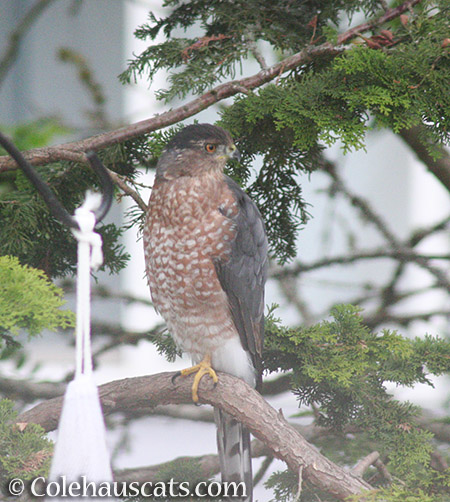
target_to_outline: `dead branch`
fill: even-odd
[[[285,461],[290,469],[297,473],[302,467],[304,479],[312,484],[342,500],[351,495],[360,493],[365,490],[370,490],[371,486],[362,480],[358,479],[322,455],[311,445],[285,420],[283,416],[269,405],[262,396],[240,379],[221,373],[218,385],[214,388],[212,382],[205,378],[201,382],[199,394],[200,402],[213,405],[232,415],[247,426],[254,436],[262,441],[269,449],[274,456]],[[100,387],[99,392],[105,414],[161,404],[185,404],[191,402],[191,392],[192,378],[178,378],[174,385],[171,380],[177,373],[172,372],[132,378],[111,382]],[[23,423],[38,423],[47,431],[54,430],[57,426],[62,404],[62,398],[56,398],[42,403],[20,415],[16,421]]]
[[[358,462],[351,470],[353,475],[358,477],[362,477],[366,470],[372,465],[380,458],[380,454],[376,451],[374,451],[362,459],[358,461]]]

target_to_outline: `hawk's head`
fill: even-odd
[[[214,172],[221,172],[229,158],[239,158],[239,153],[229,133],[220,127],[207,124],[188,125],[170,140],[157,164],[157,177],[169,180],[184,176],[192,177]]]

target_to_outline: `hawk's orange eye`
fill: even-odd
[[[217,145],[213,144],[206,144],[205,146],[205,150],[209,153],[214,153],[216,151],[217,147]]]

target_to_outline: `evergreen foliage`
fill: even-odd
[[[345,457],[349,463],[355,462],[367,446],[380,452],[393,476],[397,476],[410,487],[419,488],[430,496],[435,490],[443,490],[450,479],[450,472],[440,477],[429,472],[430,455],[432,448],[432,435],[418,426],[415,419],[419,409],[409,403],[396,400],[386,390],[387,382],[408,387],[420,382],[432,385],[429,376],[448,373],[450,369],[450,342],[431,336],[421,339],[410,340],[393,331],[385,330],[380,334],[373,333],[364,326],[359,308],[348,305],[337,305],[331,313],[331,319],[307,328],[284,328],[272,314],[268,317],[264,359],[264,366],[269,371],[289,371],[292,376],[292,388],[300,404],[315,405],[319,408],[318,424],[334,429],[341,439],[340,449],[334,441],[332,447],[324,447],[328,457]],[[359,431],[365,433],[359,437],[347,436],[344,431],[351,426],[351,431]],[[284,477],[275,478],[271,484],[283,481],[278,490],[283,492]],[[398,491],[400,487],[394,487],[392,493]],[[392,500],[379,498],[373,500]]]
[[[13,186],[0,193],[0,225],[2,229],[0,236],[0,254],[18,256],[21,263],[40,268],[51,277],[58,277],[73,273],[76,269],[76,241],[70,230],[51,216],[44,201],[21,172],[14,171]],[[36,169],[47,184],[49,184],[64,207],[72,214],[77,207],[82,204],[86,190],[98,182],[86,166],[59,164]],[[104,242],[105,268],[109,268],[111,272],[116,272],[123,267],[128,258],[118,240],[122,232],[115,224],[101,224],[97,229]]]
[[[376,0],[357,1],[353,0],[292,2],[288,0],[277,2],[267,2],[263,0],[238,1],[231,3],[218,0],[196,0],[186,3],[179,0],[166,0],[163,5],[173,8],[167,18],[157,19],[153,13],[149,14],[149,23],[143,25],[135,31],[135,36],[142,40],[154,40],[162,32],[168,40],[160,44],[151,45],[141,54],[131,61],[128,68],[121,76],[122,81],[128,82],[146,73],[150,82],[158,70],[168,69],[170,88],[159,91],[159,97],[167,101],[176,96],[183,97],[190,93],[198,94],[225,78],[234,78],[239,67],[251,53],[254,41],[263,40],[268,41],[275,50],[293,52],[300,50],[311,38],[312,30],[308,23],[320,12],[317,22],[316,37],[322,36],[322,30],[329,22],[337,23],[343,12],[351,16],[356,10],[363,9],[366,14],[372,14],[382,3]],[[201,36],[193,38],[176,37],[182,29],[187,35],[190,28],[196,26],[196,34],[201,30]]]
[[[367,500],[390,502],[400,502],[411,497],[411,501],[444,502],[450,483],[450,471],[438,472],[430,468],[431,454],[434,448],[432,434],[421,428],[415,421],[420,408],[407,402],[399,402],[386,389],[387,384],[411,387],[419,383],[433,386],[430,377],[450,372],[450,341],[428,335],[424,338],[408,339],[393,331],[385,330],[378,334],[370,331],[363,323],[360,308],[350,305],[338,305],[331,312],[330,319],[306,328],[286,328],[274,316],[273,309],[266,319],[266,331],[263,363],[266,372],[289,372],[292,380],[292,389],[300,404],[317,406],[317,423],[330,429],[330,433],[316,440],[316,444],[327,457],[340,464],[353,465],[369,451],[378,451],[395,481],[389,488],[381,482]],[[294,500],[298,487],[297,473],[286,471],[274,473],[265,485],[273,490],[275,502]],[[161,332],[152,337],[159,349],[170,361],[178,354],[172,338]],[[315,500],[334,501],[330,496],[306,485],[302,489],[302,501],[307,502]],[[368,470],[367,477],[373,476],[374,468]]]
[[[16,257],[0,256],[0,354],[5,350],[10,351],[21,346],[15,339],[20,329],[26,330],[30,337],[35,336],[45,329],[54,330],[58,328],[66,328],[74,326],[74,314],[70,311],[61,309],[65,302],[62,297],[62,291],[49,281],[42,271],[21,265]]]
[[[33,479],[39,476],[47,476],[49,471],[53,446],[51,441],[47,439],[46,434],[43,428],[35,424],[24,424],[16,423],[17,412],[13,408],[13,403],[6,399],[0,401],[0,485],[3,489],[7,480],[17,476],[24,481]]]
[[[229,164],[227,173],[243,185],[257,202],[266,222],[273,255],[282,262],[294,257],[298,231],[308,219],[308,206],[302,195],[300,178],[323,166],[323,150],[338,143],[346,153],[364,148],[366,135],[373,127],[388,128],[396,133],[421,124],[424,142],[435,157],[434,146],[449,145],[450,92],[450,6],[448,0],[424,0],[408,10],[404,17],[375,27],[339,49],[341,53],[317,57],[254,91],[245,90],[221,111],[219,124],[231,132],[242,154],[242,164]],[[448,502],[450,472],[431,469],[432,435],[417,425],[418,407],[393,399],[386,385],[412,386],[418,383],[432,385],[431,376],[450,372],[450,342],[433,336],[410,340],[391,330],[373,333],[363,324],[359,308],[342,304],[333,309],[330,319],[306,328],[286,328],[271,314],[267,320],[264,359],[266,372],[287,371],[292,377],[292,389],[300,404],[318,407],[317,421],[333,432],[315,443],[327,457],[343,465],[350,466],[370,451],[378,450],[394,481],[389,487],[381,477],[369,481],[378,489],[351,500],[395,502]],[[158,20],[154,14],[136,32],[136,37],[151,43],[119,77],[126,83],[146,74],[150,82],[159,70],[168,71],[167,88],[155,91],[166,102],[203,92],[220,83],[237,77],[262,46],[279,59],[324,42],[335,43],[345,21],[361,11],[368,18],[385,10],[384,0],[317,0],[297,1],[235,0],[165,0],[170,13]],[[66,327],[73,324],[72,314],[61,310],[61,293],[34,266],[53,278],[74,273],[76,261],[76,243],[70,231],[50,216],[42,200],[19,170],[0,173],[0,254],[17,257],[0,257],[0,351],[18,347],[13,335],[23,328],[33,337],[45,328]],[[46,471],[51,447],[40,429],[30,425],[23,430],[15,424],[11,403],[2,400],[0,410],[0,482],[9,476],[34,477]],[[138,167],[154,168],[165,144],[182,126],[176,126],[111,146],[98,153],[106,166],[135,183]],[[97,187],[98,180],[88,167],[71,162],[57,162],[37,169],[70,213],[81,204],[87,188]],[[50,120],[16,128],[12,138],[21,149],[42,146],[65,130]],[[98,227],[104,241],[105,268],[114,274],[124,267],[128,256],[118,241],[123,230],[112,223]],[[275,473],[268,482],[277,501],[291,500],[298,490],[297,473]],[[161,466],[160,479],[198,479],[199,464],[181,459]],[[148,339],[172,361],[179,352],[167,332],[153,330]],[[336,500],[304,484],[301,501]],[[132,209],[124,226],[142,224],[142,211]],[[260,159],[263,165],[253,178],[251,169]],[[166,38],[162,43],[150,45],[160,34]],[[372,477],[376,470],[370,467],[365,476]]]
[[[162,330],[154,330],[148,334],[148,340],[152,342],[156,347],[159,354],[164,355],[169,362],[175,361],[176,357],[181,355],[181,351],[176,345],[173,338],[166,329]]]

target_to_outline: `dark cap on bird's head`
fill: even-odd
[[[185,127],[172,138],[167,144],[157,166],[157,178],[173,179],[182,176],[195,176],[208,171],[222,171],[228,158],[240,159],[240,155],[230,134],[220,127],[209,124],[193,124]]]
[[[220,127],[209,124],[193,124],[185,127],[168,142],[166,149],[175,148],[180,149],[189,148],[196,144],[200,140],[205,140],[218,143],[225,145],[234,145],[231,135],[227,131]]]

